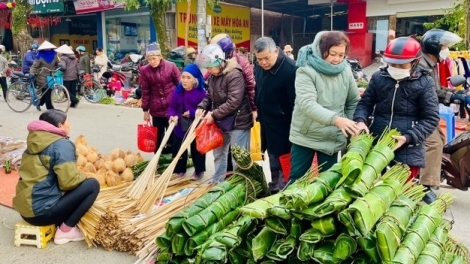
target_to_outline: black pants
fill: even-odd
[[[63,223],[68,226],[73,227],[78,223],[81,218],[88,210],[92,206],[98,195],[100,190],[100,186],[97,180],[93,178],[90,178],[85,180],[73,190],[67,191],[52,209],[44,215],[29,218],[23,217],[23,219],[31,225],[40,226],[53,225],[51,224],[59,225]]]
[[[154,127],[157,127],[157,143],[155,153],[159,148],[161,144],[162,140],[165,135],[166,130],[168,127],[169,123],[169,119],[166,117],[152,117],[152,123]],[[164,148],[161,154],[168,154],[172,153],[172,150],[171,145],[173,141],[173,134],[169,137],[168,143]]]
[[[8,88],[7,86],[7,82],[6,77],[0,77],[0,84],[2,88],[4,100],[6,101],[7,88]]]
[[[206,171],[205,164],[205,154],[201,154],[196,148],[196,142],[195,140],[190,144],[191,157],[194,164],[196,174]],[[180,158],[178,162],[174,171],[176,173],[186,173],[187,166],[186,168],[188,157],[188,151],[186,150]],[[177,154],[183,142],[183,138],[173,135],[172,154],[173,159]]]
[[[43,94],[40,100],[39,105],[40,106],[46,104],[46,106],[47,110],[54,109],[53,104],[52,106],[51,93],[52,90],[47,88],[48,87],[45,87],[41,89]],[[44,87],[40,84],[39,83],[37,87]]]
[[[77,80],[67,81],[64,80],[63,83],[64,87],[68,90],[70,97],[71,107],[75,107],[75,106],[79,101],[77,98]]]

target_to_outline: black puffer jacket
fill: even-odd
[[[353,120],[357,122],[366,122],[369,116],[373,115],[373,121],[370,127],[370,132],[376,136],[380,136],[382,132],[387,126],[398,129],[407,139],[407,143],[395,152],[395,161],[404,163],[410,166],[425,167],[425,147],[423,143],[428,136],[435,130],[439,122],[439,106],[433,79],[429,76],[426,70],[418,69],[412,73],[412,77],[398,82],[390,77],[386,67],[373,74],[365,93],[358,104],[354,115]]]

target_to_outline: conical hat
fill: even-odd
[[[45,41],[39,46],[38,50],[45,50],[56,49],[57,47],[48,41],[47,40]]]
[[[55,50],[57,53],[64,54],[74,54],[73,50],[67,45],[65,44],[61,46]]]

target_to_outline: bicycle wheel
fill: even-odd
[[[65,112],[69,111],[70,105],[70,96],[68,91],[63,85],[55,84],[51,91],[51,102],[52,104],[55,109],[59,109]]]
[[[31,96],[28,89],[29,83],[23,82],[15,82],[9,86],[6,95],[6,101],[8,105],[13,111],[18,112],[24,112],[29,109],[32,103],[31,98]]]
[[[86,100],[91,103],[99,103],[101,99],[106,97],[107,96],[106,91],[98,82],[93,80],[92,82],[85,82],[82,86],[83,93]]]

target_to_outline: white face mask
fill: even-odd
[[[396,80],[401,80],[410,77],[410,69],[402,69],[393,67],[389,65],[387,70],[391,77]]]
[[[448,58],[450,54],[450,52],[449,48],[444,48],[446,49],[441,50],[439,54],[440,58],[444,60]]]

